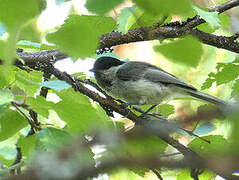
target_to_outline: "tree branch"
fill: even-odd
[[[199,25],[205,22],[200,16],[196,16],[191,18],[184,22],[175,22],[162,26],[156,26],[154,25],[146,27],[142,27],[128,31],[128,33],[124,34],[119,33],[121,32],[113,32],[102,35],[100,38],[99,48],[102,49],[123,44],[135,42],[163,39],[181,37],[187,34],[193,35],[194,36],[204,43],[209,45],[224,49],[234,52],[239,53],[239,43],[235,41],[238,37],[238,33],[231,37],[219,36],[203,32],[194,28]],[[57,61],[68,57],[67,55],[55,49],[55,50],[44,51],[36,53],[17,52],[18,56],[24,61],[23,65],[21,61],[16,60],[15,65],[19,66],[21,67],[25,65],[30,67],[34,69],[36,67],[42,67],[39,65],[48,63],[49,59],[53,64]],[[209,11],[216,11],[220,13],[239,5],[239,0],[231,0],[212,9]],[[2,62],[0,59],[0,65]]]
[[[190,34],[196,37],[204,43],[213,46],[220,48],[226,49],[230,51],[239,53],[239,43],[233,41],[236,40],[229,37],[219,36],[207,33],[200,31],[202,33],[198,33],[198,30],[194,30],[195,27],[205,22],[204,18],[203,20],[200,16],[196,16],[191,18],[186,21],[181,23],[177,21],[177,22],[170,23],[161,27],[153,26],[145,27],[141,27],[130,31],[124,35],[118,32],[113,32],[106,34],[102,35],[100,39],[100,48],[105,48],[127,43],[143,41],[155,40],[159,39],[174,38],[180,37],[187,34]],[[231,0],[214,8],[209,11],[211,12],[216,11],[220,13],[239,5],[239,0]]]
[[[231,0],[229,1],[224,3],[220,5],[219,5],[216,7],[210,10],[211,12],[216,11],[219,13],[222,13],[239,5],[239,0]]]

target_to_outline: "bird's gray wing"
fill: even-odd
[[[139,62],[128,62],[124,64],[118,69],[117,73],[117,77],[121,80],[126,81],[134,81],[144,78],[151,81],[156,83],[160,83],[165,85],[169,85],[173,84],[173,85],[181,87],[192,90],[196,90],[197,92],[197,89],[192,86],[191,86],[180,80],[171,74],[153,65],[147,63]]]
[[[154,66],[146,63],[140,62],[128,62],[124,64],[118,69],[117,74],[116,74],[119,79],[125,81],[134,81],[138,80],[143,77],[144,74],[142,73],[146,71],[146,69],[152,66],[152,67]]]
[[[165,71],[154,69],[148,69],[145,73],[143,77],[145,77],[144,78],[156,83],[161,83],[165,85],[174,85],[183,88],[197,91],[198,90],[194,87],[180,80],[174,76],[169,73]]]

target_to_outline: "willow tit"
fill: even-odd
[[[131,105],[155,105],[160,103],[163,101],[167,101],[173,98],[188,95],[193,97],[207,101],[214,104],[218,106],[223,106],[227,104],[227,103],[213,96],[204,93],[199,91],[194,87],[180,80],[173,75],[165,71],[160,68],[150,64],[143,62],[127,62],[119,60],[115,58],[106,56],[102,56],[96,60],[93,67],[90,71],[94,72],[95,78],[99,86],[103,88],[108,94],[115,98],[118,98]]]

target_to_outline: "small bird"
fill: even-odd
[[[110,95],[115,98],[120,99],[127,103],[127,105],[155,105],[159,104],[163,101],[167,101],[175,97],[190,96],[207,101],[216,105],[219,107],[223,107],[228,104],[226,102],[215,97],[199,91],[194,87],[178,79],[178,78],[156,66],[143,62],[135,62],[137,61],[130,62],[122,61],[116,58],[107,56],[102,56],[96,60],[93,67],[90,71],[94,72],[95,78],[99,86],[103,89]]]

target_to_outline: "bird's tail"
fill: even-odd
[[[204,100],[214,104],[220,108],[227,107],[229,107],[229,104],[226,102],[220,99],[208,94],[198,91],[188,91],[187,94],[188,92],[190,96]]]

